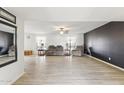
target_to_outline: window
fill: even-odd
[[[37,36],[36,38],[37,48],[38,49],[46,49],[45,44],[46,46],[46,37]]]

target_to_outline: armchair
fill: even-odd
[[[84,52],[83,46],[77,46],[75,50],[72,50],[72,55],[75,56],[81,56],[85,53]]]

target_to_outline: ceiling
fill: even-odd
[[[84,33],[91,30],[96,28],[111,21],[124,21],[124,8],[108,7],[109,8],[105,7],[22,7],[6,7],[4,8],[8,10],[19,17],[23,18],[25,21],[25,32],[28,33],[39,33],[43,34],[50,33],[56,33],[54,28],[55,26],[64,25],[69,27],[70,29],[70,33]]]
[[[26,20],[30,20],[51,21],[67,21],[65,22],[70,21],[113,21],[124,20],[124,8],[122,7],[118,8],[114,7],[6,7],[6,9],[19,16],[24,18]]]
[[[100,26],[108,22],[45,22],[31,21],[26,21],[25,24],[25,32],[28,33],[44,34],[53,34],[51,33],[55,34],[60,32],[56,31],[55,26],[64,26],[69,28],[69,34],[71,34],[84,33]]]

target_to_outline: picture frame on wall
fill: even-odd
[[[0,18],[4,18],[3,19],[13,23],[16,24],[16,16],[10,13],[4,9],[0,7]]]

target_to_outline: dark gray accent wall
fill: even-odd
[[[91,51],[91,55],[102,60],[106,61],[110,63],[124,68],[124,22],[111,22],[109,23],[104,25],[91,31],[84,34],[84,47],[85,53],[90,54],[89,50]]]

